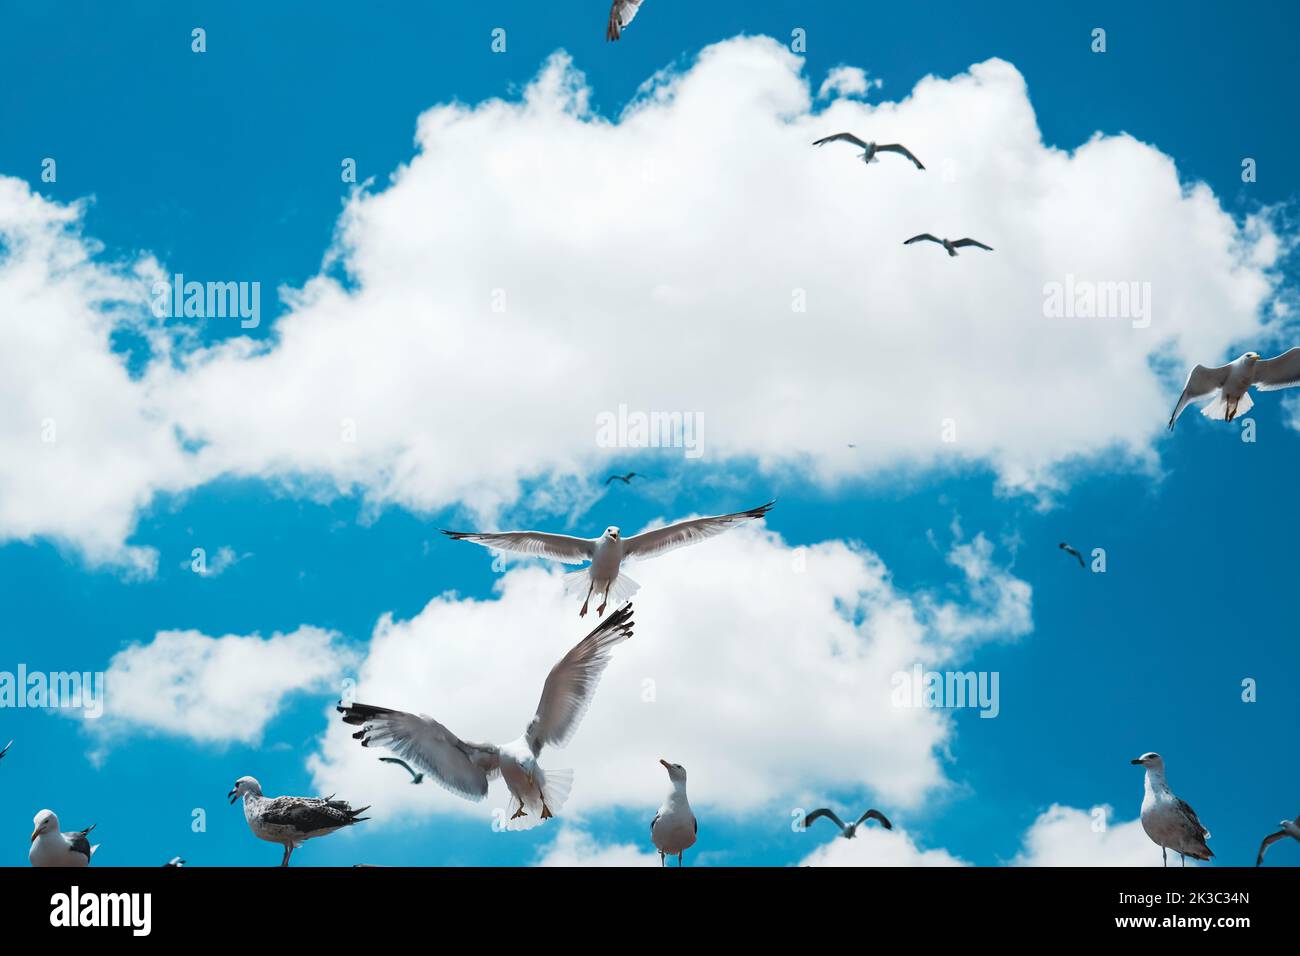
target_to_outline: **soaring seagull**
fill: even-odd
[[[1265,360],[1256,352],[1247,352],[1228,365],[1213,368],[1197,365],[1190,372],[1185,387],[1169,420],[1168,427],[1172,432],[1176,421],[1189,403],[1216,393],[1215,398],[1202,409],[1202,414],[1209,418],[1231,422],[1237,415],[1246,413],[1254,404],[1247,390],[1253,385],[1259,391],[1276,390],[1300,385],[1300,347],[1295,347],[1276,357]]]
[[[1058,547],[1065,552],[1075,557],[1078,561],[1081,567],[1086,570],[1087,566],[1085,560],[1080,552],[1065,542],[1060,542]]]
[[[92,846],[89,842],[88,835],[95,828],[94,824],[81,831],[61,833],[58,817],[53,811],[44,808],[33,819],[34,826],[29,851],[29,861],[35,867],[87,867],[100,844]]]
[[[620,481],[626,485],[631,483],[631,479],[639,477],[643,479],[647,477],[633,471],[629,471],[626,475],[612,475],[608,477],[604,483],[607,486],[616,480]]]
[[[822,808],[813,811],[805,816],[803,826],[805,830],[812,823],[818,819],[825,817],[835,823],[841,830],[840,836],[849,839],[854,837],[859,826],[869,819],[875,819],[886,829],[892,829],[892,824],[884,814],[875,809],[868,809],[855,823],[847,824],[843,821],[831,810],[827,808]]]
[[[627,27],[639,11],[640,7],[644,0],[613,0],[609,16],[607,30],[607,41],[616,41],[620,39],[622,30]]]
[[[1293,821],[1284,820],[1279,823],[1281,830],[1265,837],[1260,846],[1257,857],[1256,867],[1261,865],[1265,853],[1269,846],[1278,841],[1289,837],[1300,842],[1300,815]]]
[[[1140,817],[1143,829],[1151,840],[1162,848],[1162,858],[1167,867],[1167,849],[1173,849],[1179,853],[1184,866],[1186,856],[1206,862],[1214,855],[1205,842],[1211,834],[1200,822],[1191,806],[1173,794],[1166,781],[1163,757],[1153,752],[1148,752],[1130,763],[1146,767],[1143,798]]]
[[[880,152],[891,152],[901,154],[914,163],[918,170],[926,169],[921,161],[904,146],[896,143],[886,144],[880,144],[864,141],[851,133],[842,132],[816,140],[813,144],[819,147],[827,143],[838,141],[845,141],[862,148],[864,152],[860,158],[865,163],[879,162],[876,155]]]
[[[684,851],[695,844],[698,832],[698,823],[687,798],[686,787],[687,773],[680,764],[673,764],[661,758],[659,762],[667,771],[672,787],[664,803],[658,811],[651,824],[652,841],[660,853],[662,867],[667,856],[677,855],[679,866],[682,866]]]
[[[929,241],[942,245],[951,257],[958,256],[957,249],[962,247],[973,246],[989,251],[994,251],[991,247],[971,238],[963,238],[955,241],[944,238],[940,238],[928,233],[923,233],[906,240],[902,244],[911,244],[920,241]]]
[[[585,617],[592,592],[604,597],[596,612],[601,616],[611,598],[617,606],[629,600],[640,586],[620,571],[624,559],[646,559],[714,536],[738,524],[764,516],[775,505],[773,501],[747,511],[718,516],[686,520],[624,539],[617,525],[608,527],[600,538],[588,539],[532,531],[475,533],[442,531],[454,540],[467,540],[493,549],[552,559],[569,564],[591,562],[589,566],[568,576],[566,588],[580,592],[582,583],[587,585],[586,597],[578,614]]]
[[[391,763],[402,767],[410,774],[412,778],[410,782],[416,785],[422,783],[425,774],[417,772],[404,761],[398,758],[390,757],[379,757],[380,762]]]
[[[344,722],[362,728],[352,735],[364,745],[381,744],[431,774],[445,789],[476,802],[486,797],[489,781],[501,775],[513,799],[514,811],[507,825],[507,829],[528,829],[553,816],[567,798],[572,782],[572,770],[544,771],[537,761],[545,745],[565,746],[573,736],[592,699],[613,647],[631,637],[633,630],[632,609],[630,605],[614,613],[574,647],[549,671],[534,715],[520,737],[505,745],[464,741],[431,717],[359,703],[337,706]]]
[[[232,805],[239,798],[243,798],[245,816],[251,831],[260,839],[283,846],[284,853],[280,866],[288,867],[292,851],[310,839],[326,835],[368,819],[359,815],[370,807],[354,809],[346,802],[329,798],[314,798],[287,796],[268,798],[264,796],[259,782],[250,775],[238,779],[228,796]]]

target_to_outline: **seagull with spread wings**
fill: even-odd
[[[617,474],[611,475],[603,482],[607,486],[616,480],[620,481],[626,485],[630,484],[633,478],[641,478],[644,480],[647,476],[631,471],[623,475]]]
[[[773,501],[746,511],[718,516],[690,519],[623,539],[619,527],[610,526],[600,538],[589,539],[532,531],[479,533],[442,531],[454,540],[468,540],[492,549],[551,559],[570,564],[590,563],[586,568],[568,575],[567,589],[580,591],[586,585],[586,597],[579,612],[580,618],[586,615],[592,593],[604,596],[596,612],[602,616],[608,601],[613,600],[616,607],[630,599],[640,587],[620,570],[624,559],[646,559],[714,536],[738,524],[764,516],[775,505]]]
[[[857,828],[869,819],[875,819],[886,829],[892,829],[892,824],[883,813],[875,809],[868,809],[855,823],[847,824],[843,821],[831,810],[827,808],[822,808],[813,811],[805,816],[802,827],[806,830],[810,824],[823,817],[829,819],[841,829],[840,837],[851,839],[855,836]]]
[[[1060,542],[1058,546],[1061,550],[1071,555],[1077,559],[1081,567],[1086,570],[1087,568],[1086,562],[1081,553],[1066,542]]]
[[[630,605],[614,613],[577,644],[549,671],[534,715],[519,738],[504,745],[466,742],[431,717],[360,703],[337,706],[344,722],[362,728],[352,735],[364,746],[381,745],[426,771],[445,788],[469,800],[480,801],[487,795],[489,782],[500,775],[511,794],[514,811],[507,823],[508,830],[528,829],[553,816],[566,800],[572,784],[572,770],[544,771],[537,761],[545,745],[563,747],[570,741],[591,702],[613,647],[633,636],[632,609]]]
[[[622,30],[627,27],[639,11],[640,7],[644,0],[613,0],[607,26],[607,41],[616,41],[620,39]]]
[[[1143,829],[1150,839],[1162,848],[1162,858],[1167,866],[1167,849],[1173,849],[1179,853],[1184,866],[1187,855],[1198,860],[1207,861],[1214,855],[1206,843],[1211,834],[1201,823],[1192,807],[1174,794],[1167,784],[1163,758],[1157,753],[1150,752],[1131,760],[1131,764],[1145,766],[1144,797],[1141,807],[1140,818]]]
[[[820,147],[827,143],[838,141],[844,141],[855,145],[865,150],[860,158],[863,163],[871,163],[878,162],[877,154],[881,152],[893,152],[904,156],[912,162],[918,170],[926,169],[922,162],[904,146],[898,143],[880,144],[865,141],[851,133],[842,132],[814,141],[813,145]]]
[[[1188,404],[1212,394],[1216,397],[1202,409],[1202,414],[1208,418],[1231,422],[1237,415],[1246,413],[1254,406],[1248,390],[1252,386],[1261,391],[1277,390],[1300,385],[1300,346],[1270,359],[1264,359],[1256,352],[1247,352],[1228,365],[1213,368],[1197,365],[1190,372],[1185,387],[1169,420],[1168,429],[1172,431],[1176,421]]]
[[[938,237],[928,233],[923,233],[906,240],[903,244],[911,244],[921,241],[928,241],[942,245],[951,257],[956,257],[958,248],[973,246],[989,251],[994,251],[993,248],[972,238],[963,238],[956,241]]]
[[[1281,830],[1265,837],[1260,846],[1257,857],[1256,867],[1260,866],[1268,847],[1274,843],[1289,837],[1300,842],[1300,815],[1293,821],[1284,820],[1279,823]]]

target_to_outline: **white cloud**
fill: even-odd
[[[599,842],[588,833],[573,825],[563,824],[554,838],[540,849],[535,865],[541,867],[616,867],[661,865],[657,852],[649,852],[630,844],[604,844]]]
[[[1112,806],[1104,805],[1088,810],[1054,804],[1039,816],[1025,833],[1021,850],[1012,862],[1017,865],[1031,866],[1162,866],[1161,851],[1145,833],[1138,819],[1116,823]],[[1098,830],[1096,821],[1103,821],[1104,827]]]
[[[187,737],[204,744],[255,743],[288,698],[296,693],[328,690],[353,657],[333,633],[312,627],[302,627],[288,634],[211,637],[192,630],[159,632],[150,643],[130,646],[113,656],[105,677],[106,701],[104,717],[87,725],[108,736],[141,731]]]
[[[804,804],[829,790],[865,792],[885,808],[907,807],[946,782],[939,756],[953,732],[948,712],[893,706],[891,676],[919,660],[929,666],[951,662],[981,641],[1018,637],[1029,628],[1029,587],[989,561],[963,565],[965,595],[942,597],[898,589],[876,555],[836,540],[794,550],[760,526],[751,524],[702,545],[629,568],[643,587],[634,602],[638,622],[635,638],[618,648],[572,746],[543,754],[544,767],[577,769],[567,816],[619,806],[646,808],[647,822],[668,788],[658,757],[685,765],[693,806],[742,815]],[[594,625],[577,617],[577,602],[561,594],[559,573],[527,565],[510,569],[500,578],[498,598],[484,601],[439,596],[410,621],[382,620],[370,640],[355,695],[359,701],[429,714],[467,739],[505,742],[519,736],[534,709],[543,679],[556,660]],[[342,788],[381,809],[383,820],[399,814],[457,813],[485,819],[505,804],[504,787],[495,783],[485,805],[474,805],[434,787],[412,788],[385,771],[332,712],[321,752],[308,762],[323,793]]]
[[[372,501],[428,510],[461,503],[483,515],[514,504],[527,480],[553,491],[610,463],[595,439],[596,415],[618,408],[701,413],[708,424],[705,463],[752,462],[776,472],[797,461],[821,482],[908,468],[988,465],[1006,487],[1041,492],[1063,484],[1066,464],[1156,465],[1155,444],[1189,363],[1227,355],[1232,343],[1260,341],[1279,243],[1260,219],[1239,228],[1205,185],[1183,183],[1171,158],[1127,135],[1097,136],[1071,153],[1044,145],[1022,75],[997,59],[950,79],[927,77],[904,100],[875,105],[839,97],[817,114],[801,60],[770,38],[739,38],[705,49],[689,70],[659,73],[615,123],[587,112],[591,92],[563,55],[552,58],[519,102],[437,105],[419,117],[415,157],[382,190],[357,196],[343,215],[332,260],[352,273],[351,289],[323,275],[293,294],[269,344],[240,338],[152,366],[132,382],[108,351],[102,287],[122,279],[85,263],[74,210],[36,200],[6,179],[0,222],[10,251],[0,274],[0,399],[18,404],[0,430],[0,535],[72,540],[94,559],[139,560],[121,546],[138,510],[159,489],[192,486],[220,474],[322,479],[326,488],[359,489]],[[1044,285],[1072,275],[1085,280],[1150,282],[1154,320],[1142,330],[1125,319],[1045,319]],[[812,138],[841,129],[868,129],[910,146],[930,168],[921,174],[899,159],[863,168],[848,149],[810,149]],[[900,240],[921,231],[980,237],[998,250],[948,258],[936,246],[903,247]],[[46,415],[64,422],[53,449],[33,438]],[[173,426],[202,446],[192,457],[178,449]],[[940,441],[944,419],[955,421],[956,442]],[[355,423],[355,442],[343,441],[344,420]]]
[[[883,87],[883,82],[877,78],[869,78],[866,72],[860,68],[841,65],[829,71],[818,92],[818,99],[825,99],[834,96],[863,96],[872,89],[877,89]]]
[[[799,866],[850,867],[880,866],[885,867],[943,867],[970,865],[942,848],[926,849],[919,848],[906,831],[895,826],[892,831],[870,825],[859,830],[853,840],[835,836],[799,861]]]

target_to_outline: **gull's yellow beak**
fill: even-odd
[[[35,829],[31,834],[29,842],[34,842],[37,837],[40,833],[40,829]]]

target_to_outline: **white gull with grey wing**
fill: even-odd
[[[1228,365],[1217,367],[1195,366],[1190,372],[1183,391],[1169,420],[1168,427],[1172,432],[1176,421],[1188,405],[1207,396],[1215,396],[1201,411],[1205,417],[1230,422],[1254,406],[1248,391],[1252,386],[1260,391],[1271,391],[1300,385],[1300,346],[1270,359],[1264,359],[1256,352],[1247,352]]]

